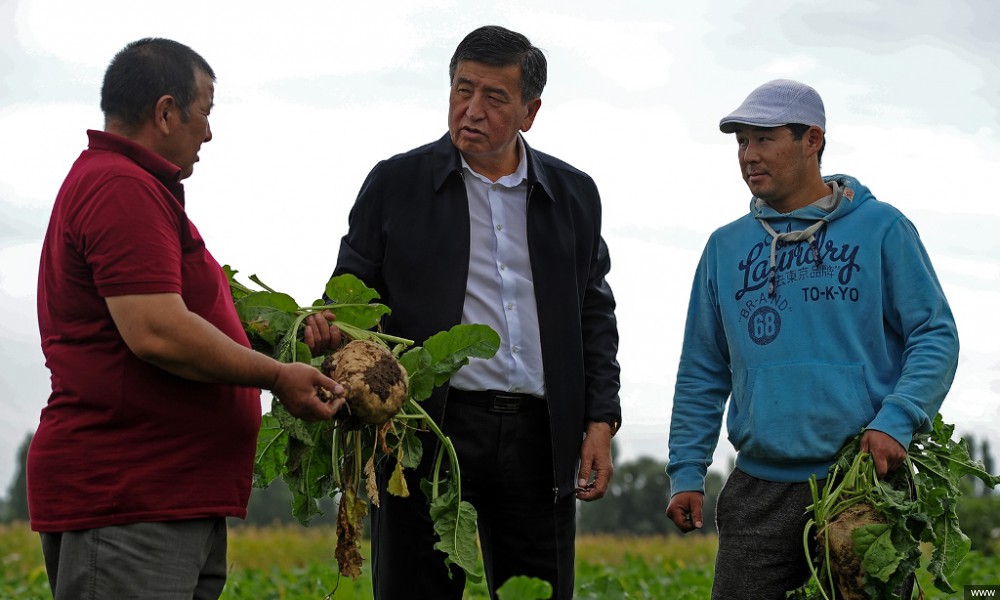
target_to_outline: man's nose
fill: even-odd
[[[465,113],[472,119],[476,120],[484,118],[485,114],[485,100],[484,96],[476,92],[470,99]]]

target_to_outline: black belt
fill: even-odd
[[[545,407],[545,399],[528,394],[498,391],[494,390],[468,391],[453,388],[449,388],[447,399],[463,404],[484,408],[493,413],[512,414]]]

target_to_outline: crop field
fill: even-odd
[[[334,600],[371,599],[372,595],[367,561],[362,576],[355,581],[339,577],[333,560],[334,536],[332,529],[324,527],[306,528],[295,525],[261,528],[236,525],[230,528],[229,549],[230,576],[222,599],[285,600],[319,600],[328,596]],[[583,600],[612,599],[672,600],[707,599],[710,594],[713,561],[716,543],[713,537],[663,537],[583,536],[577,542],[577,598]],[[38,538],[24,523],[0,525],[0,600],[33,600],[50,599]],[[1000,556],[986,556],[973,552],[950,580],[960,590],[963,585],[1000,585]],[[939,593],[925,577],[921,583],[926,598],[963,598],[961,593],[951,596]],[[484,586],[470,586],[465,594],[468,600],[487,599]]]

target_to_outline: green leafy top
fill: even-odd
[[[877,479],[871,457],[860,450],[861,434],[851,440],[840,452],[821,491],[814,476],[810,482],[813,492],[812,518],[806,532],[814,525],[820,532],[839,514],[852,505],[863,502],[870,504],[887,522],[861,526],[852,532],[855,553],[860,559],[865,572],[864,590],[872,600],[892,598],[894,591],[920,567],[920,543],[929,543],[933,549],[928,568],[936,588],[947,593],[956,593],[948,579],[970,551],[970,541],[961,531],[956,510],[961,491],[959,484],[964,476],[974,476],[993,489],[1000,481],[1000,476],[988,473],[981,462],[971,459],[967,443],[964,439],[954,440],[954,425],[944,423],[943,418],[937,414],[930,432],[915,435],[908,449],[904,467],[893,471],[883,480]],[[827,555],[819,558],[820,567],[806,585],[789,593],[790,598],[834,598],[834,586]]]
[[[310,306],[301,306],[290,296],[269,288],[254,275],[249,278],[263,290],[253,290],[235,280],[236,271],[226,267],[236,310],[254,348],[284,362],[300,361],[319,367],[325,357],[313,357],[301,338],[301,325],[308,315],[328,308],[337,315],[333,324],[351,339],[366,339],[392,347],[408,374],[408,398],[401,412],[382,426],[335,421],[305,422],[290,415],[276,399],[263,419],[258,441],[253,485],[264,488],[280,476],[292,491],[292,514],[304,525],[320,513],[318,499],[339,496],[337,559],[342,573],[355,577],[360,573],[360,553],[350,546],[360,538],[360,521],[367,509],[362,496],[379,501],[375,475],[376,464],[393,457],[397,461],[387,492],[397,495],[409,495],[402,470],[419,465],[423,452],[417,432],[431,430],[441,442],[431,481],[425,480],[430,513],[440,540],[436,547],[446,553],[446,564],[455,564],[464,569],[472,582],[482,580],[482,566],[476,543],[476,513],[472,505],[461,500],[459,461],[450,441],[419,404],[472,358],[491,358],[501,343],[496,332],[486,325],[459,325],[430,337],[421,345],[377,330],[383,316],[390,313],[389,307],[375,302],[380,295],[351,274],[330,278],[324,289],[330,304],[318,299]]]

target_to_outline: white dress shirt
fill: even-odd
[[[450,379],[451,385],[464,390],[497,390],[530,394],[544,398],[544,385],[537,311],[527,242],[526,215],[528,186],[526,157],[523,144],[518,138],[520,161],[516,171],[493,182],[472,170],[463,157],[464,179],[468,194],[470,218],[470,254],[469,273],[462,322],[488,324],[500,335],[501,345],[495,356],[487,360],[473,358]]]

